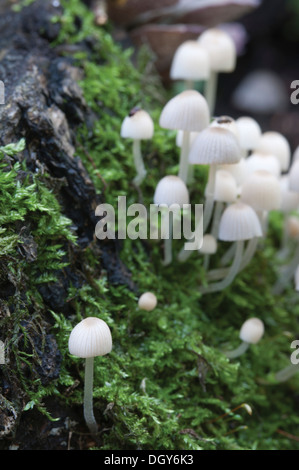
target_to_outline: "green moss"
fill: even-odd
[[[82,406],[83,360],[69,357],[67,345],[70,331],[84,316],[98,316],[108,323],[112,331],[114,348],[109,356],[95,359],[95,379],[94,406],[101,428],[102,449],[298,449],[298,442],[289,436],[297,433],[299,417],[295,414],[299,376],[282,385],[274,384],[271,375],[289,363],[290,344],[297,330],[298,302],[291,288],[283,297],[274,298],[270,290],[276,276],[274,259],[279,239],[280,221],[274,216],[269,237],[250,265],[225,292],[201,297],[197,289],[205,275],[200,257],[195,255],[182,266],[174,260],[170,267],[161,267],[161,243],[124,240],[121,249],[121,258],[132,273],[132,279],[141,293],[150,290],[157,294],[158,307],[150,313],[137,309],[137,295],[124,286],[110,286],[98,260],[93,259],[91,251],[86,250],[85,259],[90,267],[90,281],[80,289],[70,288],[69,300],[75,311],[73,318],[67,318],[59,311],[52,312],[55,324],[52,329],[62,355],[62,365],[59,380],[44,388],[38,383],[30,387],[23,377],[29,398],[27,408],[40,403],[43,397],[52,394],[65,406]],[[154,72],[149,75],[146,71],[152,59],[148,50],[142,50],[137,60],[132,50],[123,50],[112,39],[108,28],[95,28],[91,13],[77,0],[65,2],[60,41],[73,43],[93,36],[95,48],[90,55],[82,54],[75,59],[85,72],[81,85],[86,100],[96,117],[93,127],[82,126],[77,135],[77,150],[89,172],[99,193],[104,193],[105,201],[116,206],[117,196],[126,195],[128,204],[142,200],[146,206],[151,204],[156,183],[167,173],[176,174],[179,150],[175,147],[175,135],[158,127],[158,120],[162,107],[168,98]],[[10,268],[16,278],[21,266],[28,273],[29,291],[38,298],[35,284],[50,278],[63,261],[63,252],[55,249],[63,240],[74,241],[66,219],[61,216],[57,202],[38,177],[15,187],[17,167],[0,174],[1,181],[8,181],[5,204],[10,204],[11,218],[3,221],[0,242],[4,256],[12,256],[13,262]],[[121,139],[119,134],[122,120],[131,108],[139,104],[149,111],[155,123],[154,140],[141,144],[148,175],[139,192],[131,183],[135,173],[131,151],[131,142]],[[229,361],[221,351],[238,346],[240,325],[250,316],[257,316],[265,322],[266,332],[261,342],[253,346],[239,360]],[[16,259],[17,239],[14,225],[18,218],[32,221],[32,232],[39,240],[40,251],[34,266]],[[201,202],[206,178],[206,167],[195,170],[195,182],[191,189],[192,201]],[[251,417],[242,406],[243,402],[249,404],[253,411]],[[78,378],[81,383],[70,393],[66,392]],[[20,203],[16,212],[11,205],[17,195]],[[77,15],[84,20],[79,30],[74,20]],[[20,320],[29,314],[19,305]],[[33,281],[38,270],[44,274]],[[181,245],[177,241],[173,246],[177,251]],[[26,362],[26,356],[20,356],[19,361]]]

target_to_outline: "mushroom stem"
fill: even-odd
[[[293,258],[290,263],[281,270],[281,273],[279,278],[273,288],[273,293],[274,295],[278,295],[282,293],[284,289],[291,280],[294,275],[294,274],[299,263],[299,245],[298,245],[294,254]]]
[[[184,129],[183,133],[181,149],[180,156],[179,172],[178,176],[183,180],[185,184],[187,183],[188,175],[188,168],[189,164],[188,160],[190,143],[190,132],[185,130]]]
[[[146,170],[144,164],[142,155],[141,150],[141,140],[137,139],[133,141],[133,157],[137,174],[133,181],[135,185],[140,185],[141,183],[144,179],[146,175]]]
[[[224,254],[221,259],[220,262],[221,265],[224,266],[228,264],[234,256],[235,251],[236,247],[235,243],[233,243]]]
[[[217,201],[215,207],[215,208],[212,225],[211,233],[215,238],[219,238],[218,237],[219,224],[224,205],[223,202],[219,201]]]
[[[214,205],[214,198],[215,180],[217,168],[217,165],[210,165],[209,170],[209,175],[207,187],[207,191],[204,210],[203,225],[203,233],[205,233],[207,229],[211,219]]]
[[[187,78],[184,82],[184,86],[185,90],[189,90],[194,89],[194,81],[192,80],[187,80]]]
[[[209,79],[206,81],[205,92],[205,97],[207,101],[210,110],[211,116],[212,114],[213,116],[215,107],[217,91],[218,77],[218,73],[214,71],[212,71],[211,70]]]
[[[240,272],[247,267],[251,260],[256,250],[258,243],[258,237],[253,237],[255,238],[250,239],[247,245],[243,255],[241,264],[239,269],[239,273]],[[209,271],[207,275],[207,280],[217,280],[221,279],[227,275],[230,268],[224,267]],[[236,242],[227,251],[224,256],[230,253],[232,257],[236,249]],[[233,248],[235,250],[230,250]]]
[[[239,239],[236,243],[236,249],[235,256],[233,262],[226,275],[220,282],[211,284],[206,287],[204,286],[200,287],[200,292],[204,294],[223,290],[225,288],[232,283],[235,277],[238,273],[241,265],[244,245],[244,241]]]
[[[230,351],[226,351],[224,354],[228,357],[226,358],[232,359],[236,358],[240,356],[246,352],[250,344],[244,341],[235,349]]]
[[[94,357],[87,357],[85,363],[85,368],[84,391],[84,417],[87,425],[91,433],[94,434],[97,432],[98,428],[94,415],[93,410],[93,384],[94,362]]]
[[[291,364],[277,373],[276,372],[275,379],[276,381],[280,382],[284,382],[291,378],[294,375],[299,371],[299,364]]]

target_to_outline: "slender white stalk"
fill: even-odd
[[[221,259],[220,262],[221,265],[224,266],[228,264],[233,258],[235,253],[236,247],[236,243],[234,242],[228,249],[224,254]]]
[[[209,170],[209,175],[207,187],[207,191],[205,203],[204,208],[203,229],[203,233],[205,233],[207,229],[211,219],[213,211],[214,203],[214,196],[215,182],[217,167],[217,165],[210,165]]]
[[[284,382],[291,378],[294,375],[299,371],[299,364],[295,365],[296,364],[291,364],[277,373],[276,372],[275,379],[276,381],[280,382]]]
[[[249,347],[250,344],[246,342],[242,342],[239,347],[231,351],[227,351],[223,353],[230,359],[233,359],[238,357],[245,353]]]
[[[214,71],[212,71],[211,70],[209,79],[206,81],[205,92],[204,92],[210,111],[211,117],[214,113],[216,100],[217,93],[218,77],[218,73]]]
[[[219,225],[223,209],[224,205],[223,202],[219,201],[217,201],[215,207],[215,209],[212,224],[211,234],[217,239],[218,237]]]
[[[86,358],[85,365],[85,369],[84,392],[84,417],[87,425],[91,433],[94,434],[97,432],[98,428],[94,415],[93,410],[93,384],[94,362],[94,357],[89,357],[91,358]]]
[[[147,172],[145,168],[141,151],[141,141],[138,139],[133,141],[133,157],[136,170],[137,174],[133,181],[138,187],[141,184],[145,177]]]
[[[217,169],[217,165],[210,165],[209,172],[209,176],[207,186],[207,193],[205,202],[204,206],[203,225],[203,234],[204,234],[208,226],[211,219],[213,210],[214,202],[214,198],[215,178]],[[177,258],[181,262],[185,262],[192,254],[194,250],[184,250],[184,246],[180,251]],[[199,226],[196,226],[195,233],[197,232]],[[195,241],[193,237],[191,241]]]
[[[188,173],[189,161],[188,161],[190,145],[190,132],[185,130],[183,132],[181,149],[180,156],[179,172],[178,176],[187,184]]]
[[[194,89],[194,81],[192,80],[185,80],[184,82],[184,86],[185,90],[190,90]]]
[[[204,294],[223,290],[232,283],[236,275],[238,274],[242,260],[244,241],[239,239],[236,243],[236,250],[234,259],[232,264],[228,271],[226,276],[221,281],[217,283],[213,283],[204,288],[204,286],[200,288],[200,292]]]

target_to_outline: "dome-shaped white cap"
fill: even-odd
[[[156,307],[157,303],[157,299],[155,295],[151,292],[144,292],[140,297],[138,301],[138,305],[141,310],[151,311]]]
[[[241,328],[240,333],[240,339],[243,341],[247,343],[255,344],[260,341],[264,333],[264,325],[262,321],[260,319],[256,318],[251,318],[244,322],[244,323]]]
[[[215,201],[219,201],[229,203],[235,202],[237,198],[238,190],[236,181],[230,172],[223,170],[217,170],[216,175],[215,181],[214,198]]]
[[[173,204],[178,204],[181,208],[185,204],[189,204],[189,193],[185,183],[182,179],[177,176],[169,175],[162,178],[159,182],[156,188],[154,196],[154,203],[158,205],[163,204],[170,206]]]
[[[181,44],[177,49],[173,57],[170,72],[170,78],[174,80],[206,80],[209,76],[210,72],[208,52],[203,48],[200,45],[197,40],[188,40]]]
[[[210,125],[212,127],[219,127],[224,128],[232,132],[236,137],[239,143],[239,136],[238,129],[236,123],[236,121],[232,118],[228,116],[220,116],[215,118],[214,118]]]
[[[199,132],[208,126],[210,118],[209,108],[206,100],[197,90],[185,90],[171,99],[164,107],[161,113],[159,123],[162,128],[177,130],[179,129],[188,131]]]
[[[299,209],[299,193],[297,192],[291,191],[289,188],[289,176],[287,175],[282,175],[280,178],[281,196],[282,200],[281,201],[281,205],[280,209],[284,212],[286,213],[294,210]]]
[[[236,181],[238,186],[242,184],[246,179],[248,175],[247,170],[246,164],[246,160],[242,157],[241,159],[238,163],[234,164],[228,164],[220,165],[219,168],[224,170],[230,172]]]
[[[243,184],[241,190],[241,198],[244,203],[248,204],[258,211],[265,211],[278,210],[281,206],[281,189],[279,181],[275,176],[268,172],[263,170],[253,172]]]
[[[154,126],[153,121],[151,117],[145,110],[138,108],[133,108],[130,112],[128,116],[125,117],[122,123],[121,130],[121,137],[126,138],[130,138],[136,140],[141,140],[152,139],[154,132]]]
[[[255,150],[259,142],[262,132],[260,126],[257,121],[250,117],[242,116],[236,120],[236,125],[238,129],[239,137],[239,141],[241,148],[248,151]]]
[[[296,159],[292,164],[289,173],[289,187],[290,191],[295,191],[293,192],[299,193],[299,159]]]
[[[297,160],[298,158],[299,160],[299,146],[297,146],[293,154],[293,161]]]
[[[208,128],[199,133],[192,143],[189,155],[189,164],[233,164],[239,162],[241,158],[241,151],[236,136],[231,132],[225,128],[208,126]]]
[[[70,335],[68,345],[70,354],[83,358],[102,356],[110,353],[112,346],[112,339],[110,330],[107,324],[102,320],[96,317],[87,317],[75,326]]]
[[[211,234],[205,234],[203,237],[202,244],[201,248],[198,250],[200,253],[207,254],[215,254],[217,251],[217,241],[215,237]]]
[[[278,158],[282,171],[287,171],[289,168],[291,155],[291,151],[290,146],[286,138],[282,134],[273,131],[269,131],[261,135],[260,139],[256,148],[256,151],[260,152],[267,153],[274,155]]]
[[[257,152],[253,152],[246,160],[247,174],[250,175],[256,171],[263,170],[267,171],[272,174],[277,178],[280,176],[281,170],[280,162],[276,156],[266,153]]]
[[[210,60],[210,68],[216,72],[231,72],[235,69],[236,63],[237,53],[235,44],[233,40],[229,34],[219,29],[215,28],[212,28],[205,31],[199,36],[198,41],[200,45],[208,51]]]
[[[219,232],[218,239],[225,241],[229,241],[248,240],[255,237],[262,237],[262,229],[256,213],[250,206],[240,202],[236,203],[232,204],[225,209],[221,217],[219,227]]]

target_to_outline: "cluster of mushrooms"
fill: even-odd
[[[230,36],[220,29],[207,29],[197,40],[187,41],[178,48],[174,56],[170,73],[171,79],[184,81],[186,89],[167,102],[161,113],[159,123],[162,128],[177,131],[176,143],[180,150],[178,175],[166,175],[158,183],[153,199],[155,204],[170,206],[177,203],[181,208],[190,201],[188,186],[193,179],[193,165],[208,165],[209,173],[203,201],[194,201],[203,204],[203,238],[196,250],[186,251],[183,246],[176,259],[183,264],[191,256],[202,256],[208,283],[199,287],[202,294],[221,291],[231,284],[237,275],[249,264],[257,249],[261,239],[267,236],[269,211],[282,211],[284,218],[284,233],[279,258],[292,260],[283,265],[273,292],[279,295],[291,279],[295,280],[296,289],[299,289],[299,147],[295,152],[292,165],[290,146],[285,137],[277,132],[270,131],[263,133],[257,121],[247,116],[242,116],[235,120],[227,116],[213,117],[217,88],[217,74],[232,72],[236,64],[236,48]],[[110,353],[112,346],[111,332],[107,324],[98,318],[90,317],[81,321],[72,331],[69,341],[69,353],[86,359],[84,399],[84,416],[91,433],[96,433],[98,428],[92,408],[93,357]],[[123,122],[121,128],[121,137],[133,140],[133,157],[136,170],[135,185],[140,186],[147,174],[141,151],[141,140],[153,138],[155,124],[145,109],[133,108]],[[250,318],[242,326],[240,332],[241,345],[235,350],[224,352],[232,360],[244,353],[250,345],[258,342],[264,334],[264,324],[259,318]],[[216,253],[219,241],[229,244],[218,268],[209,270],[210,257]],[[149,311],[157,306],[156,295],[147,291],[139,299],[138,308]],[[164,265],[169,265],[173,259],[170,229],[169,237],[164,240]],[[284,381],[297,371],[298,367],[291,366],[275,375],[277,381]],[[193,85],[199,81],[204,81],[204,94],[197,91]]]

